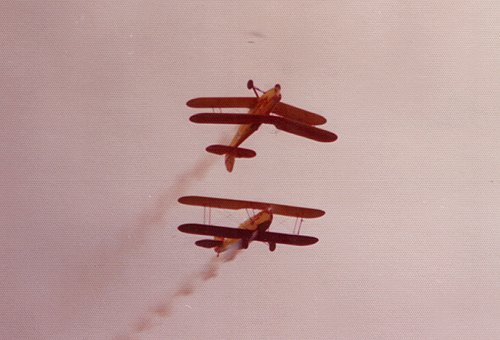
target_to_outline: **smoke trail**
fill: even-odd
[[[145,242],[146,236],[154,229],[160,227],[160,223],[164,221],[167,213],[172,206],[177,203],[177,199],[184,193],[194,181],[198,181],[204,178],[217,159],[209,156],[205,156],[189,171],[181,175],[176,179],[174,187],[170,188],[160,195],[152,209],[144,212],[140,215],[136,224],[129,230],[122,234],[122,242],[118,251],[118,254],[129,251],[138,246],[142,246]]]
[[[145,243],[148,235],[153,231],[164,226],[161,222],[164,222],[168,212],[173,206],[177,204],[177,199],[185,193],[194,182],[202,180],[206,176],[209,171],[220,158],[207,155],[205,155],[189,170],[177,176],[174,182],[174,186],[167,189],[158,197],[153,207],[142,212],[137,219],[136,223],[118,235],[118,244],[114,247],[107,245],[102,247],[88,260],[79,277],[77,278],[79,282],[83,282],[85,287],[90,288],[93,294],[100,292],[109,281],[124,269],[124,265],[128,257],[133,251],[141,248]],[[229,138],[226,131],[219,136],[218,141],[219,144],[223,143]]]
[[[148,235],[155,230],[164,227],[163,223],[168,212],[172,207],[176,205],[178,197],[185,193],[194,182],[203,179],[208,172],[218,159],[207,155],[198,161],[193,168],[180,175],[176,178],[174,186],[161,193],[152,207],[142,212],[137,219],[136,223],[118,235],[118,242],[114,247],[109,245],[100,247],[96,253],[91,254],[91,258],[85,261],[85,265],[77,279],[85,287],[91,290],[93,294],[100,293],[106,284],[122,271],[130,254],[144,246]]]
[[[152,208],[141,213],[135,225],[121,235],[122,241],[118,250],[117,254],[121,255],[128,252],[136,247],[144,245],[146,236],[154,229],[160,227],[159,223],[163,222],[170,208],[177,203],[177,199],[184,194],[191,185],[196,181],[202,180],[219,158],[206,155],[198,161],[193,168],[177,177],[175,181],[176,184],[162,193],[157,199],[155,204]],[[219,138],[218,143],[223,143],[228,138],[225,132]]]
[[[138,216],[135,222],[126,229],[118,234],[114,244],[106,242],[99,246],[97,250],[80,261],[75,271],[66,276],[68,286],[79,287],[74,289],[61,291],[60,300],[64,302],[66,310],[64,323],[70,324],[72,319],[84,316],[85,311],[107,299],[104,295],[112,283],[124,272],[127,263],[138,250],[145,246],[148,237],[152,232],[165,227],[165,221],[171,208],[177,205],[177,199],[181,196],[195,183],[204,178],[220,158],[209,155],[204,155],[195,163],[193,167],[175,177],[173,186],[167,188],[160,194],[151,207],[143,210]],[[158,307],[155,316],[168,315],[171,306],[178,297],[192,293],[194,285],[199,281],[204,281],[216,276],[219,264],[214,260],[209,262],[201,272],[192,277],[190,281],[176,291],[175,295],[162,306]],[[218,139],[219,144],[225,143],[228,137],[227,132],[223,132]],[[146,329],[147,323],[142,327]]]
[[[229,262],[235,259],[239,252],[241,247],[239,242],[230,247],[226,252],[222,253],[220,257],[214,257],[207,262],[201,269],[193,273],[183,282],[177,287],[173,294],[169,296],[163,301],[161,301],[154,307],[134,325],[132,333],[127,336],[126,339],[132,339],[140,333],[147,331],[161,324],[162,320],[166,319],[171,315],[176,304],[181,297],[192,295],[202,283],[218,276],[219,269],[223,263]]]
[[[76,309],[84,310],[83,304],[92,304],[101,299],[110,283],[124,270],[127,262],[135,252],[146,244],[148,236],[154,231],[165,226],[165,221],[171,208],[177,205],[177,199],[184,194],[194,183],[203,179],[220,158],[207,155],[199,159],[191,169],[177,176],[172,187],[166,189],[159,195],[152,207],[144,210],[137,218],[136,222],[118,235],[118,239],[115,245],[106,244],[102,246],[85,261],[78,274],[71,279],[76,281],[79,288],[66,293],[62,298],[67,301],[73,301],[67,305],[69,318],[77,316]],[[136,333],[150,328],[159,319],[167,316],[171,313],[172,307],[178,298],[192,294],[198,284],[216,276],[221,263],[234,259],[236,250],[232,251],[232,258],[224,257],[216,258],[208,262],[203,269],[189,277],[182,285],[178,287],[174,295],[161,303],[134,328]],[[227,132],[220,135],[218,143],[224,143],[227,138]],[[128,335],[125,339],[131,339]]]

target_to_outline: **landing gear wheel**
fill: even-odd
[[[247,83],[247,88],[249,89],[253,89],[254,87],[253,80],[250,79]]]
[[[269,243],[269,250],[272,252],[276,250],[276,243]]]
[[[249,245],[249,240],[244,238],[242,239],[241,240],[241,245],[242,249],[247,249]]]

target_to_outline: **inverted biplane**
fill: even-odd
[[[323,216],[325,212],[321,210],[269,203],[198,196],[186,196],[178,199],[180,203],[188,205],[201,206],[205,208],[204,215],[205,221],[208,214],[208,224],[182,224],[177,228],[182,232],[192,234],[213,236],[213,239],[205,239],[196,241],[195,245],[205,248],[213,248],[217,254],[227,250],[230,246],[235,245],[240,249],[244,249],[248,248],[250,242],[257,241],[268,243],[270,251],[276,250],[276,244],[283,244],[301,246],[311,245],[319,241],[316,237],[300,235],[300,231],[303,219],[308,218],[315,218]],[[211,224],[211,208],[229,209],[234,210],[246,209],[249,218],[238,226],[239,228],[216,226]],[[273,219],[273,214],[295,217],[296,219],[293,234],[288,234],[272,232],[268,231]],[[247,209],[256,209],[260,211],[251,215]],[[206,208],[210,209],[207,215]]]
[[[315,125],[321,125],[327,122],[323,116],[292,106],[281,101],[281,88],[278,83],[271,89],[265,92],[255,87],[252,80],[248,80],[247,88],[254,91],[256,98],[252,97],[209,97],[197,98],[189,100],[186,105],[193,108],[212,108],[213,113],[199,113],[190,117],[190,121],[197,123],[220,124],[235,124],[240,126],[229,145],[212,145],[207,147],[206,151],[220,155],[225,155],[225,166],[230,173],[234,166],[235,158],[251,158],[256,156],[256,151],[238,147],[263,124],[272,124],[278,129],[320,142],[332,142],[337,139],[337,135],[331,132],[317,128]],[[246,114],[238,113],[216,113],[215,108],[248,108],[250,112]],[[258,91],[262,93],[260,97]]]

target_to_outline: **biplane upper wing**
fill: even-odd
[[[185,104],[189,107],[196,108],[253,108],[257,102],[257,98],[253,97],[203,97],[199,98],[195,98],[190,100]]]
[[[278,129],[307,138],[321,142],[332,142],[337,139],[337,135],[333,133],[313,126],[289,119],[271,115],[257,115],[249,114],[227,113],[200,113],[189,117],[190,121],[197,123],[220,124],[272,124]]]
[[[199,224],[183,224],[178,227],[178,230],[185,233],[201,235],[221,237],[228,238],[238,239],[243,238],[250,238],[252,235],[252,231],[243,229],[235,228],[224,227],[211,225]]]
[[[272,111],[274,113],[281,116],[288,118],[292,120],[301,122],[305,124],[312,125],[320,125],[325,124],[327,120],[322,116],[312,112],[287,104],[283,102],[278,102],[275,106]]]
[[[262,233],[258,233],[255,240],[263,242],[272,243],[278,243],[292,245],[303,246],[310,245],[314,244],[318,242],[318,238],[307,236],[292,234],[287,234],[271,232],[266,232]]]
[[[234,210],[245,209],[258,209],[263,210],[268,209],[272,209],[273,214],[303,218],[315,218],[323,216],[325,212],[321,210],[317,209],[306,208],[272,203],[251,201],[227,199],[210,197],[196,196],[185,196],[178,199],[178,202],[183,204],[190,205]]]

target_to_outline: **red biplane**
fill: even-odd
[[[280,130],[321,142],[333,142],[338,138],[334,133],[314,127],[326,123],[326,119],[320,115],[292,106],[281,101],[281,88],[278,83],[271,89],[265,92],[255,87],[251,79],[246,86],[254,91],[256,98],[250,97],[209,97],[192,99],[187,102],[187,106],[194,108],[243,108],[249,108],[248,114],[234,113],[199,113],[190,117],[190,121],[197,123],[226,124],[241,125],[229,145],[212,145],[206,148],[208,152],[220,155],[225,155],[225,164],[227,169],[230,173],[234,166],[235,158],[251,158],[256,156],[255,151],[238,147],[259,128],[261,124],[271,124]],[[258,91],[262,93],[260,97]]]
[[[177,228],[182,232],[192,234],[214,236],[214,239],[205,239],[196,241],[195,245],[206,248],[213,248],[218,254],[226,250],[232,245],[239,243],[237,248],[244,249],[248,248],[249,243],[253,241],[259,241],[268,243],[270,251],[276,250],[276,244],[284,244],[300,246],[311,245],[319,241],[314,237],[300,235],[301,224],[304,218],[315,218],[323,216],[325,212],[321,210],[269,203],[198,196],[186,196],[178,199],[180,203],[188,205],[201,206],[205,208],[214,208],[238,210],[242,209],[246,209],[249,217],[246,221],[240,224],[239,228],[226,227],[211,225],[210,209],[208,215],[208,224],[182,224]],[[269,232],[268,230],[272,222],[273,214],[295,217],[297,218],[295,225],[293,234],[288,234]],[[256,209],[260,210],[257,214],[250,215],[248,209]]]

